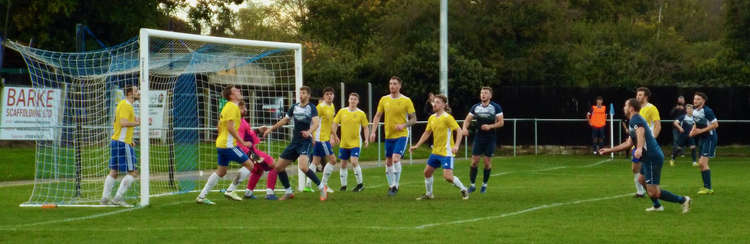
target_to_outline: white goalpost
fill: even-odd
[[[29,200],[20,206],[35,207],[46,205],[97,207],[102,196],[103,181],[109,170],[110,148],[115,105],[124,98],[123,87],[139,86],[141,99],[134,103],[136,117],[140,118],[140,126],[135,129],[134,137],[140,180],[132,185],[126,196],[127,201],[138,200],[141,207],[149,205],[151,197],[170,195],[200,190],[207,177],[216,167],[216,151],[214,143],[220,110],[226,101],[221,96],[221,90],[228,85],[234,85],[242,89],[248,113],[246,117],[253,127],[275,123],[292,103],[300,101],[295,92],[302,86],[302,55],[301,44],[216,37],[141,28],[138,38],[101,50],[74,53],[56,52],[33,48],[7,40],[4,45],[21,53],[28,66],[32,87],[39,89],[55,89],[61,92],[60,117],[57,125],[51,126],[40,122],[39,128],[53,132],[52,140],[37,140],[35,161],[36,167],[34,189]],[[290,127],[272,133],[257,147],[273,156],[278,155],[290,139]],[[219,186],[229,184],[226,176]],[[120,171],[117,182],[126,173]]]

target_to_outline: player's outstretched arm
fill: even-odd
[[[266,136],[280,127],[286,125],[290,120],[290,118],[289,117],[285,117],[279,121],[271,127],[267,129],[263,132],[263,137],[267,137]]]
[[[424,143],[430,137],[431,133],[431,131],[429,130],[425,130],[424,132],[417,143],[408,149],[411,153],[414,149],[416,149]]]
[[[609,153],[623,151],[629,149],[633,145],[631,140],[630,137],[628,137],[625,142],[622,143],[612,148],[603,148],[599,150],[599,155],[604,155]]]

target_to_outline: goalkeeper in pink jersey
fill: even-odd
[[[257,199],[253,194],[254,189],[264,172],[268,171],[266,195],[265,199],[270,200],[278,200],[274,193],[277,176],[277,172],[273,168],[273,158],[267,154],[258,149],[258,145],[260,140],[255,132],[245,119],[241,119],[241,124],[238,131],[243,140],[251,142],[252,144],[250,148],[244,146],[240,146],[240,149],[246,153],[255,163],[250,175],[244,197],[247,199]],[[240,102],[239,104],[242,115],[246,114],[247,110],[244,102]],[[262,130],[266,128],[261,128]]]

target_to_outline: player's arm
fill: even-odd
[[[311,125],[309,129],[301,132],[303,137],[305,138],[309,138],[312,134],[313,131],[317,130],[320,125],[320,120],[318,116],[313,116],[312,119]]]
[[[643,148],[645,144],[645,128],[643,127],[640,127],[636,128],[636,134],[637,142],[635,142],[636,146],[635,151],[633,156],[636,158],[640,159],[642,155],[643,151]]]
[[[411,153],[414,149],[416,149],[428,140],[431,134],[431,130],[429,130],[429,128],[424,131],[424,132],[417,143],[408,149]]]
[[[600,155],[608,154],[609,153],[623,151],[628,149],[632,147],[632,145],[633,145],[630,137],[628,137],[625,142],[622,143],[612,148],[604,148],[600,149]]]
[[[492,124],[490,129],[494,129],[503,127],[504,125],[504,115],[500,114],[496,116],[496,120],[494,124]]]
[[[679,131],[681,132],[679,133],[684,133],[684,131],[682,127],[680,125],[679,120],[674,120],[672,124],[674,128],[675,128]]]
[[[334,122],[333,122],[331,126],[331,136],[334,137],[338,137],[337,132],[339,125],[338,123]]]
[[[462,134],[460,130],[456,130],[456,137],[454,145],[453,149],[452,147],[453,154],[455,154],[457,153],[459,148],[460,148],[461,143],[464,136]]]
[[[131,122],[124,118],[121,118],[119,122],[121,127],[132,127],[139,126],[140,124],[140,122],[138,118],[135,119],[135,122]]]
[[[374,115],[373,120],[371,127],[371,132],[369,140],[370,142],[374,142],[376,138],[376,133],[378,133],[380,118],[382,116],[382,112],[380,111],[379,111]]]
[[[654,138],[657,138],[660,133],[661,129],[662,129],[661,122],[660,120],[655,120],[653,121],[654,125],[653,134]]]
[[[715,129],[719,127],[719,125],[718,121],[713,121],[707,127],[700,129],[696,127],[698,126],[693,126],[693,128],[690,133],[690,136],[693,137],[707,132],[713,129]]]
[[[468,113],[462,124],[462,127],[461,132],[468,137],[469,133],[468,129],[473,119],[473,117],[472,113]]]
[[[405,125],[406,127],[410,127],[416,124],[417,120],[416,113],[413,112],[408,114],[408,120]]]
[[[263,133],[263,137],[265,137],[273,131],[289,123],[290,119],[287,115],[272,126],[264,131]]]
[[[364,129],[364,134],[367,135],[368,135],[370,131],[369,127],[365,125],[364,127],[363,125]],[[369,145],[369,141],[367,140],[365,140],[365,147],[368,147]],[[366,120],[364,123],[367,124]]]

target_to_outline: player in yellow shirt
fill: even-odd
[[[375,141],[381,116],[385,115],[385,121],[384,126],[385,130],[386,172],[386,176],[389,186],[389,195],[393,196],[398,192],[400,177],[402,169],[400,161],[406,149],[409,133],[408,128],[416,123],[416,116],[414,107],[411,99],[400,93],[402,82],[399,77],[393,76],[389,81],[389,88],[390,94],[382,97],[378,103],[377,112],[373,118],[373,129],[371,129],[370,142]]]
[[[636,89],[636,98],[641,105],[641,108],[639,113],[646,121],[651,131],[654,138],[657,138],[661,130],[660,116],[657,107],[650,103],[649,100],[651,93],[649,89],[645,87],[640,87]],[[643,177],[643,174],[640,162],[632,162],[632,171],[634,175],[634,183],[637,191],[634,197],[639,198],[644,197],[647,192],[645,186],[641,184],[642,180],[638,180]]]
[[[210,175],[204,187],[199,195],[196,199],[196,203],[212,205],[216,204],[205,197],[211,189],[217,184],[218,180],[226,175],[229,162],[232,161],[239,163],[243,166],[239,170],[239,177],[235,177],[233,181],[224,194],[227,198],[233,200],[240,201],[243,199],[234,193],[237,184],[247,179],[254,164],[243,151],[237,145],[242,145],[246,147],[252,147],[251,143],[243,140],[238,131],[241,123],[241,113],[238,105],[243,98],[241,90],[231,84],[222,91],[222,96],[228,101],[221,110],[220,119],[218,125],[218,135],[215,145],[217,149],[218,160],[217,161],[218,166],[216,171]]]
[[[359,94],[352,92],[349,96],[348,100],[349,106],[339,110],[334,119],[331,130],[332,135],[336,136],[338,127],[341,124],[341,141],[339,153],[339,157],[342,161],[340,171],[341,191],[346,191],[348,174],[347,169],[347,163],[351,161],[357,185],[352,191],[357,192],[364,191],[362,170],[358,163],[362,141],[360,134],[364,127],[364,135],[369,135],[368,121],[364,112],[357,107],[359,100]],[[369,143],[365,139],[365,148]],[[327,183],[325,174],[324,178]]]
[[[330,87],[323,88],[323,99],[316,107],[320,121],[320,125],[314,134],[314,143],[312,155],[312,164],[316,166],[320,167],[322,158],[326,158],[328,161],[326,168],[330,164],[333,168],[336,163],[336,157],[333,151],[332,143],[334,145],[339,142],[339,138],[331,133],[331,127],[335,114],[335,108],[333,104],[334,94],[335,93],[334,89]],[[305,191],[313,191],[311,187],[311,181],[307,179]],[[325,169],[323,169],[324,174],[322,182],[327,185],[327,179],[325,175]],[[315,171],[317,167],[310,167],[311,170]],[[328,192],[333,192],[329,187]]]
[[[450,110],[447,97],[441,94],[435,96],[432,103],[434,114],[429,117],[427,126],[419,141],[414,146],[410,147],[410,151],[416,149],[426,141],[433,133],[433,144],[432,153],[427,161],[427,164],[424,171],[426,193],[416,200],[428,200],[434,198],[432,191],[433,181],[432,175],[436,168],[443,167],[443,176],[445,180],[451,183],[459,189],[464,201],[470,197],[466,188],[461,182],[458,177],[453,175],[454,157],[458,150],[463,137],[459,125],[451,114],[449,114]],[[455,143],[453,139],[454,132],[456,132]]]
[[[123,200],[124,193],[125,194],[137,175],[136,158],[133,139],[134,127],[140,125],[139,119],[135,117],[133,103],[141,97],[137,86],[126,86],[123,91],[125,94],[125,99],[121,100],[118,104],[115,111],[115,119],[113,125],[113,134],[111,138],[110,148],[111,154],[109,165],[110,170],[104,181],[104,186],[101,203],[103,205],[108,205],[113,204],[128,207],[132,207]],[[110,200],[111,192],[119,171],[128,172],[122,180],[114,198]]]

